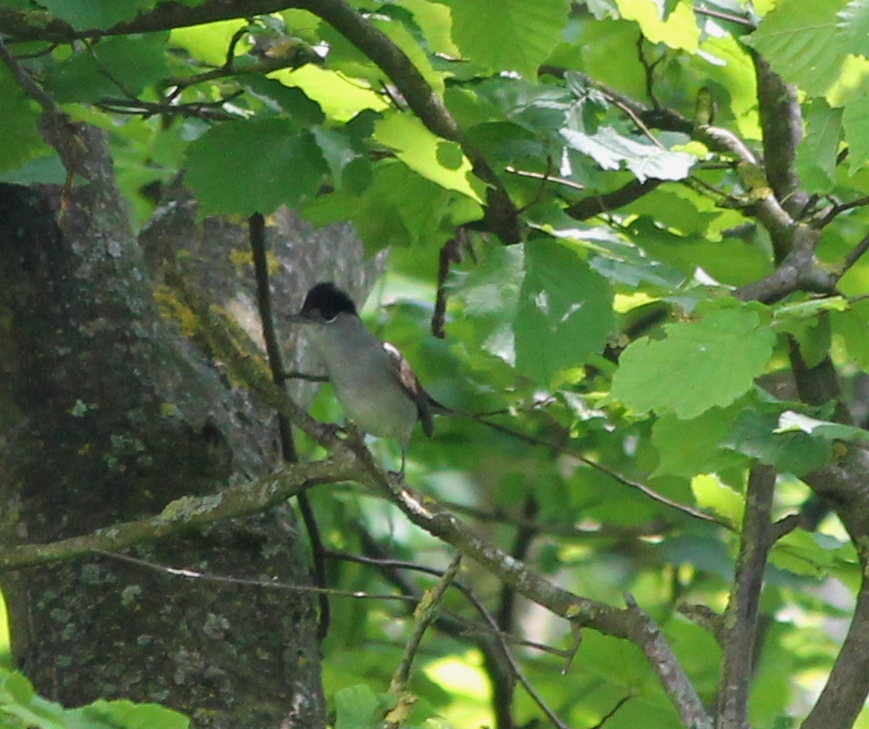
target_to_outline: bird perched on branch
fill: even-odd
[[[329,281],[315,284],[308,292],[301,311],[290,320],[306,325],[308,338],[323,362],[337,398],[347,417],[365,432],[375,436],[398,439],[402,452],[400,475],[404,474],[407,447],[414,425],[419,421],[426,436],[432,437],[434,430],[432,413],[445,414],[449,412],[425,391],[408,363],[393,345],[381,341],[369,332],[359,317],[355,306],[349,295]]]

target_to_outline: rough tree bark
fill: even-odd
[[[3,506],[0,536],[4,545],[51,541],[160,511],[169,501],[185,494],[203,495],[273,468],[278,461],[272,415],[235,388],[182,331],[167,294],[155,303],[161,256],[177,256],[179,248],[196,251],[186,259],[199,262],[189,278],[206,296],[220,291],[219,305],[241,311],[252,301],[249,268],[228,262],[230,249],[245,251],[244,228],[213,221],[195,224],[193,204],[183,198],[166,207],[138,240],[130,228],[101,135],[90,128],[75,131],[86,151],[77,170],[86,182],[67,190],[0,185],[0,502]],[[305,593],[184,579],[99,555],[73,562],[3,574],[1,583],[9,605],[14,657],[44,696],[75,706],[102,696],[161,702],[189,713],[198,727],[323,727],[325,722],[316,637],[316,603]],[[288,506],[262,515],[220,523],[174,539],[138,547],[133,554],[155,562],[214,574],[310,585],[304,535]],[[346,229],[314,236],[286,213],[272,229],[287,290],[311,283],[311,270],[327,271],[338,266],[357,267],[361,248]]]

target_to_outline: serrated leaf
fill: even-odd
[[[752,308],[730,308],[708,312],[700,321],[665,325],[667,339],[654,341],[645,337],[629,345],[622,354],[619,368],[613,380],[612,394],[637,412],[672,412],[682,419],[690,419],[715,406],[725,407],[747,391],[770,359],[775,342],[775,335]]]
[[[319,147],[309,131],[300,132],[291,121],[280,119],[253,120],[225,122],[209,131],[189,146],[186,157],[187,171],[186,181],[194,191],[202,206],[202,213],[236,214],[248,217],[256,211],[267,215],[283,204],[294,208],[304,199],[315,194],[327,170]]]
[[[589,267],[580,257],[565,246],[552,241],[537,239],[525,243],[525,275],[521,286],[518,310],[514,326],[516,353],[516,369],[545,387],[560,370],[581,366],[590,355],[601,350],[614,324],[612,312],[612,294],[606,281]]]
[[[776,72],[788,82],[797,84],[810,95],[821,95],[834,82],[847,53],[841,43],[837,42],[837,13],[844,4],[843,0],[814,0],[808,3],[801,0],[786,0],[780,2],[764,17],[756,32],[741,39],[762,54]]]
[[[452,39],[468,59],[492,70],[514,70],[529,79],[535,79],[538,67],[547,57],[559,41],[567,21],[568,3],[564,0],[536,0],[530,3],[525,0],[449,0],[453,20]]]
[[[560,132],[570,147],[591,157],[603,170],[615,170],[620,168],[622,161],[641,183],[649,178],[669,180],[678,180],[686,178],[697,159],[692,155],[682,152],[671,152],[656,145],[642,143],[620,134],[611,127],[601,127],[592,135],[571,129],[564,128]]]
[[[465,157],[456,143],[440,139],[427,129],[419,119],[408,114],[397,113],[380,120],[375,125],[374,140],[394,150],[398,158],[419,174],[446,189],[459,192],[480,203],[482,199],[469,181],[472,170],[470,161]],[[461,160],[457,166],[449,167],[443,165],[440,160],[446,152],[440,151],[441,147],[454,148],[453,158]]]

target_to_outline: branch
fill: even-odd
[[[164,538],[188,530],[192,526],[208,524],[227,518],[246,516],[262,512],[315,485],[354,478],[358,470],[351,455],[344,451],[330,459],[303,465],[285,465],[272,473],[241,485],[230,487],[221,492],[200,497],[184,496],[169,503],[159,515],[137,521],[117,523],[85,535],[46,544],[36,544],[14,547],[0,551],[0,570],[17,569],[71,559],[99,551],[114,552],[138,543]]]
[[[801,725],[801,729],[829,729],[833,727],[852,727],[869,693],[869,597],[869,581],[867,577],[867,562],[865,537],[862,546],[858,543],[863,579],[850,627],[826,684],[817,702]]]
[[[523,228],[519,213],[504,187],[483,155],[463,140],[460,128],[447,109],[441,98],[431,87],[405,53],[382,32],[371,24],[345,0],[295,0],[293,6],[305,9],[327,22],[381,69],[397,88],[412,111],[432,133],[445,139],[459,142],[473,166],[474,173],[488,185],[485,216],[485,222],[488,228],[499,236],[506,245],[521,241]]]
[[[5,35],[9,42],[44,41],[67,43],[75,40],[170,30],[226,20],[269,14],[292,7],[294,3],[283,0],[208,0],[195,6],[171,2],[162,2],[148,12],[137,15],[134,19],[119,23],[107,29],[76,29],[48,13],[28,12],[0,9],[0,34]]]
[[[351,433],[347,441],[365,467],[363,481],[372,489],[387,496],[411,521],[439,539],[450,544],[500,579],[513,586],[520,594],[570,621],[577,627],[590,627],[604,634],[632,641],[642,649],[679,715],[684,726],[696,729],[712,729],[712,723],[692,685],[668,644],[652,621],[635,605],[622,609],[576,595],[553,584],[504,552],[475,536],[460,523],[457,518],[427,497],[424,504],[412,491],[391,479],[379,468],[357,434]]]
[[[836,280],[840,279],[849,270],[850,270],[869,249],[869,232],[864,237],[843,259],[840,265],[836,267]]]
[[[631,203],[656,189],[662,184],[663,180],[650,178],[641,183],[635,178],[622,187],[610,192],[581,199],[568,206],[565,211],[568,216],[578,220],[585,220],[600,214],[614,210]]]
[[[625,599],[632,622],[636,627],[633,640],[641,648],[652,668],[661,680],[672,702],[678,711],[683,726],[692,729],[711,729],[712,721],[696,694],[693,686],[679,665],[660,629],[648,614],[641,610],[630,594],[625,594]]]
[[[390,683],[389,691],[400,700],[401,695],[405,692],[413,661],[419,648],[423,636],[437,615],[443,597],[455,578],[461,564],[462,555],[459,551],[454,557],[434,588],[426,592],[417,606],[414,614],[415,620],[414,627],[407,642],[401,659],[394,673]]]
[[[766,303],[772,303],[796,291],[806,291],[832,295],[836,293],[837,275],[816,264],[815,249],[820,238],[820,232],[800,222],[793,229],[789,237],[792,241],[789,245],[790,251],[773,272],[758,280],[737,289],[733,292],[734,296],[744,301],[756,300]]]
[[[796,148],[802,137],[802,115],[795,88],[784,83],[760,55],[749,50],[755,67],[761,127],[763,132],[763,150],[766,173],[776,197],[792,217],[799,218],[805,209],[807,200],[806,194],[799,191],[799,180],[795,168]]]
[[[750,470],[744,521],[736,567],[735,584],[722,622],[723,628],[719,636],[724,651],[717,703],[717,726],[721,729],[742,729],[748,726],[747,721],[748,697],[754,652],[759,602],[767,556],[772,544],[770,537],[770,520],[776,473],[768,466],[757,465]]]

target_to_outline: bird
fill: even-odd
[[[350,296],[332,282],[318,282],[308,291],[300,312],[290,317],[290,321],[305,325],[308,340],[324,364],[328,379],[332,382],[336,397],[347,417],[363,431],[373,436],[396,439],[401,447],[401,466],[398,477],[403,478],[409,440],[416,423],[420,422],[425,435],[430,438],[434,433],[433,414],[450,412],[426,392],[409,364],[394,346],[375,337],[364,325]]]

